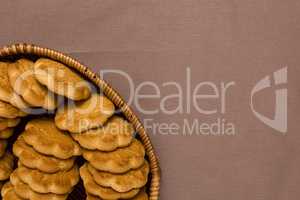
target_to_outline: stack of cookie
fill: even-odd
[[[1,189],[4,183],[7,179],[9,179],[11,173],[12,173],[14,165],[14,158],[12,154],[8,151],[6,151],[2,157],[0,159],[0,189]]]
[[[143,188],[147,182],[149,170],[149,165],[145,158],[145,151],[143,146],[134,136],[135,131],[131,124],[119,116],[113,116],[115,109],[114,104],[105,97],[98,94],[93,94],[88,100],[61,108],[56,112],[55,121],[57,127],[63,130],[69,131],[74,139],[82,146],[83,156],[88,162],[81,167],[80,172],[89,199],[143,199],[146,195]]]
[[[56,128],[53,119],[48,118],[34,119],[27,123],[25,130],[18,138],[13,147],[13,152],[19,159],[18,168],[10,175],[10,181],[13,186],[15,193],[20,197],[24,199],[38,200],[41,199],[50,199],[65,200],[72,189],[79,181],[79,172],[78,167],[75,163],[75,156],[81,155],[81,150],[79,146],[70,136],[70,135]]]
[[[3,184],[4,181],[8,179],[10,175],[13,170],[14,164],[14,158],[12,154],[7,150],[7,146],[8,144],[7,139],[8,139],[13,135],[14,129],[14,128],[8,126],[11,125],[15,125],[18,123],[11,123],[13,124],[7,123],[11,120],[9,119],[3,119],[3,123],[1,128],[0,126],[0,129],[4,129],[2,130],[0,130],[0,189],[2,188]],[[19,121],[18,119],[17,122]],[[1,125],[1,121],[0,123]]]
[[[87,99],[90,95],[90,89],[86,81],[65,66],[57,62],[47,59],[42,58],[35,62],[35,63],[27,59],[20,59],[15,62],[0,62],[0,188],[4,181],[10,177],[10,182],[6,183],[2,191],[2,195],[3,199],[49,199],[54,200],[66,199],[68,194],[79,180],[79,172],[78,167],[75,163],[75,156],[81,155],[81,151],[79,146],[69,135],[57,129],[53,120],[49,119],[34,120],[28,123],[25,129],[13,146],[14,153],[19,159],[18,168],[12,173],[14,165],[14,159],[12,154],[6,150],[7,144],[7,140],[14,132],[14,127],[18,125],[22,117],[28,114],[36,114],[32,108],[41,108],[47,110],[54,110],[60,105],[58,99],[62,100],[66,97],[75,100]]]
[[[77,74],[61,63],[45,58],[40,58],[35,62],[25,59],[20,59],[13,63],[0,62],[0,188],[6,179],[11,179],[2,187],[1,194],[4,200],[17,199],[41,200],[65,200],[81,177],[89,200],[120,199],[148,200],[145,187],[148,180],[149,170],[149,164],[145,159],[145,150],[141,142],[134,137],[135,131],[132,125],[122,117],[115,114],[115,105],[103,95],[96,93],[92,93],[91,85]],[[13,153],[18,159],[18,167],[13,171],[14,159],[13,154],[6,150],[7,140],[13,133],[15,127],[20,122],[20,118],[33,113],[36,107],[45,110],[52,110],[56,118],[44,117],[32,120],[27,123],[24,130],[13,144]],[[76,157],[82,155],[87,162],[79,168],[76,162]]]
[[[9,63],[4,62],[0,62],[0,189],[2,186],[4,181],[8,179],[10,175],[13,170],[14,164],[14,160],[13,156],[7,149],[8,142],[6,141],[13,135],[14,127],[18,125],[20,121],[20,117],[22,117],[27,114],[11,104],[15,102],[18,96],[19,95],[15,95],[14,91],[11,86],[9,80],[8,71],[9,67]]]

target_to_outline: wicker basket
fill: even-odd
[[[101,79],[98,75],[93,72],[86,66],[80,63],[74,59],[64,54],[50,49],[37,46],[29,44],[13,44],[15,45],[6,46],[0,49],[0,59],[12,59],[20,57],[46,57],[60,62],[71,68],[79,73],[84,77],[92,82],[100,88],[103,92],[123,113],[127,120],[131,122],[135,128],[146,150],[146,153],[150,163],[150,177],[148,190],[149,198],[151,200],[159,200],[160,184],[160,169],[159,164],[149,137],[146,132],[141,122],[122,98],[108,83]],[[85,191],[81,182],[74,190],[68,199],[73,200],[81,200],[85,199]]]

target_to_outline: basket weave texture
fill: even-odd
[[[146,153],[150,163],[150,176],[148,192],[150,200],[158,200],[160,191],[160,177],[161,179],[159,163],[153,147],[149,137],[140,121],[120,95],[105,81],[87,67],[76,60],[60,52],[51,49],[45,48],[30,44],[20,43],[22,44],[15,44],[4,47],[0,49],[0,59],[11,58],[22,56],[46,57],[57,61],[62,63],[81,74],[85,78],[97,85],[106,96],[121,110],[128,121],[131,122],[138,134],[140,139],[145,147]],[[83,184],[79,184],[69,196],[68,200],[81,200],[85,199],[85,191],[82,185]]]

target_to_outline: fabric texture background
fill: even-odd
[[[232,136],[165,134],[161,131],[155,133],[150,129],[151,138],[160,160],[162,171],[161,200],[199,199],[208,200],[297,200],[300,196],[300,155],[300,136],[299,132],[300,94],[299,78],[300,72],[300,2],[295,0],[284,1],[274,0],[180,0],[144,1],[138,0],[120,1],[114,0],[108,1],[100,0],[80,1],[62,0],[42,1],[1,1],[0,18],[0,46],[20,42],[32,43],[65,52],[73,56],[96,71],[104,69],[120,69],[131,76],[136,86],[146,81],[157,83],[163,96],[174,92],[174,88],[162,86],[165,82],[175,81],[186,87],[186,79],[187,67],[191,72],[191,86],[195,87],[201,81],[213,81],[219,88],[221,82],[235,81],[236,85],[231,88],[226,98],[226,113],[206,116],[192,108],[190,112],[177,113],[169,115],[162,112],[151,115],[142,112],[133,105],[141,119],[155,119],[149,123],[176,123],[181,124],[186,120],[191,122],[195,119],[205,122],[213,122],[218,118],[225,118],[236,125],[236,134]],[[285,66],[288,66],[288,131],[284,136],[259,121],[252,113],[249,104],[249,93],[258,80]],[[256,99],[256,105],[261,112],[273,115],[273,92],[269,91],[265,96]],[[129,94],[127,80],[117,75],[107,75],[106,79],[123,95],[128,98]],[[144,109],[159,108],[161,98],[139,102]],[[217,100],[202,104],[208,108],[221,106]],[[169,100],[167,108],[174,108],[178,102]],[[144,93],[152,93],[153,89],[145,88]],[[188,102],[188,98],[184,98],[184,106]],[[187,92],[184,86],[183,93]]]

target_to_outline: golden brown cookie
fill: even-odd
[[[51,91],[55,93],[60,95],[65,96],[73,100],[82,100],[87,99],[90,95],[90,88],[88,82],[86,81],[70,69],[61,63],[49,59],[43,58],[39,58],[35,63],[34,67],[35,75],[37,79],[40,83],[44,85]]]
[[[5,154],[7,145],[7,143],[8,145],[7,140],[4,140],[0,139],[0,158]]]
[[[93,150],[108,151],[112,151],[120,147],[125,147],[129,145],[132,141],[135,132],[133,126],[121,117],[115,116],[108,120],[108,121],[103,128],[94,129],[81,133],[75,133],[71,136],[83,147],[87,149]]]
[[[17,108],[6,102],[2,101],[0,101],[0,117],[4,118],[8,118],[10,119],[20,117],[26,116],[26,113]]]
[[[25,112],[28,114],[29,113],[27,109],[26,111],[26,109],[30,108],[30,105],[26,102],[25,101],[22,97],[15,92],[11,95],[10,101],[9,103]]]
[[[92,195],[88,193],[86,194],[87,196],[86,200],[103,200],[98,197],[93,195]]]
[[[14,128],[7,128],[3,130],[0,130],[0,139],[6,139],[10,138],[13,134],[14,130]]]
[[[2,181],[8,179],[10,175],[13,170],[14,164],[14,158],[12,154],[8,152],[6,152],[3,157],[0,158],[0,181]]]
[[[70,192],[74,186],[78,183],[79,179],[79,171],[77,165],[76,165],[68,171],[61,171],[56,173],[50,174],[39,171],[40,170],[30,169],[21,165],[19,165],[19,166],[16,170],[18,176],[24,183],[28,184],[30,188],[36,192],[45,194],[47,193],[62,194],[66,194]]]
[[[67,159],[59,159],[52,156],[47,156],[43,154],[39,153],[33,149],[33,147],[27,144],[26,143],[22,135],[19,136],[19,137],[13,145],[13,151],[14,155],[18,157],[20,162],[25,166],[32,169],[37,169],[43,172],[50,173],[55,173],[59,171],[68,170],[74,165],[75,158],[74,157]]]
[[[9,67],[8,72],[9,80],[14,90],[17,94],[21,95],[26,102],[35,107],[42,107],[46,109],[52,110],[56,108],[57,104],[55,95],[51,92],[43,85],[36,80],[34,73],[34,64],[32,61],[25,59],[19,59],[13,64]]]
[[[115,106],[109,99],[104,96],[97,94],[93,94],[88,100],[77,102],[72,103],[74,104],[68,104],[59,108],[56,114],[55,118],[55,122],[58,128],[63,130],[67,130],[73,133],[78,133],[94,128],[100,127],[104,125],[108,118],[112,116],[115,110]]]
[[[7,118],[1,118],[0,116],[0,131],[5,129],[8,128],[17,126],[20,122],[21,121],[20,118],[9,119]]]
[[[13,185],[10,182],[6,182],[2,188],[1,192],[2,200],[24,200],[18,196],[15,192]]]
[[[10,102],[10,97],[13,92],[13,90],[10,84],[8,76],[8,69],[9,63],[7,62],[0,62],[0,100],[8,102]]]
[[[84,185],[85,188],[87,192],[95,196],[97,196],[103,199],[128,199],[134,197],[139,191],[139,189],[134,189],[128,192],[122,193],[117,192],[110,188],[106,188],[99,185],[95,182],[87,167],[86,163],[85,165],[84,164],[80,169],[80,175],[83,181]]]
[[[18,95],[15,93],[9,81],[8,70],[11,67],[12,63],[4,62],[0,62],[0,100],[3,101],[10,103],[15,106],[19,108],[28,108],[25,106],[27,106],[26,102]]]
[[[25,199],[36,200],[63,200],[67,199],[68,194],[61,195],[50,193],[44,194],[33,191],[30,187],[19,178],[16,171],[15,171],[11,174],[10,179],[10,180],[12,184],[17,195]]]
[[[128,199],[129,200],[148,200],[148,196],[144,189],[140,191],[135,197]],[[92,195],[88,193],[87,192],[87,196],[86,200],[104,200],[96,196]]]
[[[144,187],[143,189],[141,189],[139,193],[134,197],[130,200],[148,200],[148,196]]]
[[[107,152],[87,150],[85,148],[83,151],[83,157],[88,161],[89,161],[92,166],[98,170],[103,171],[114,173],[124,173],[132,169],[136,169],[142,166],[144,163],[145,150],[142,144],[136,139],[134,139],[132,143],[128,147],[120,148],[112,152]]]
[[[81,149],[79,145],[75,142],[69,134],[58,129],[55,125],[54,121],[49,118],[42,118],[40,119],[34,119],[27,123],[24,133],[22,134],[24,139],[27,144],[31,145],[34,149],[40,153],[56,157],[62,159],[68,159],[74,156],[81,155]]]
[[[132,170],[126,173],[122,174],[113,174],[106,172],[100,171],[96,169],[89,164],[88,163],[88,168],[96,183],[104,187],[109,187],[113,189],[118,192],[127,192],[133,189],[139,189],[146,185],[148,179],[149,169],[149,165],[147,161],[145,161],[144,165],[138,169]]]
[[[134,200],[148,200],[148,196],[146,192],[145,193],[145,189],[141,190],[134,198],[131,199]]]

